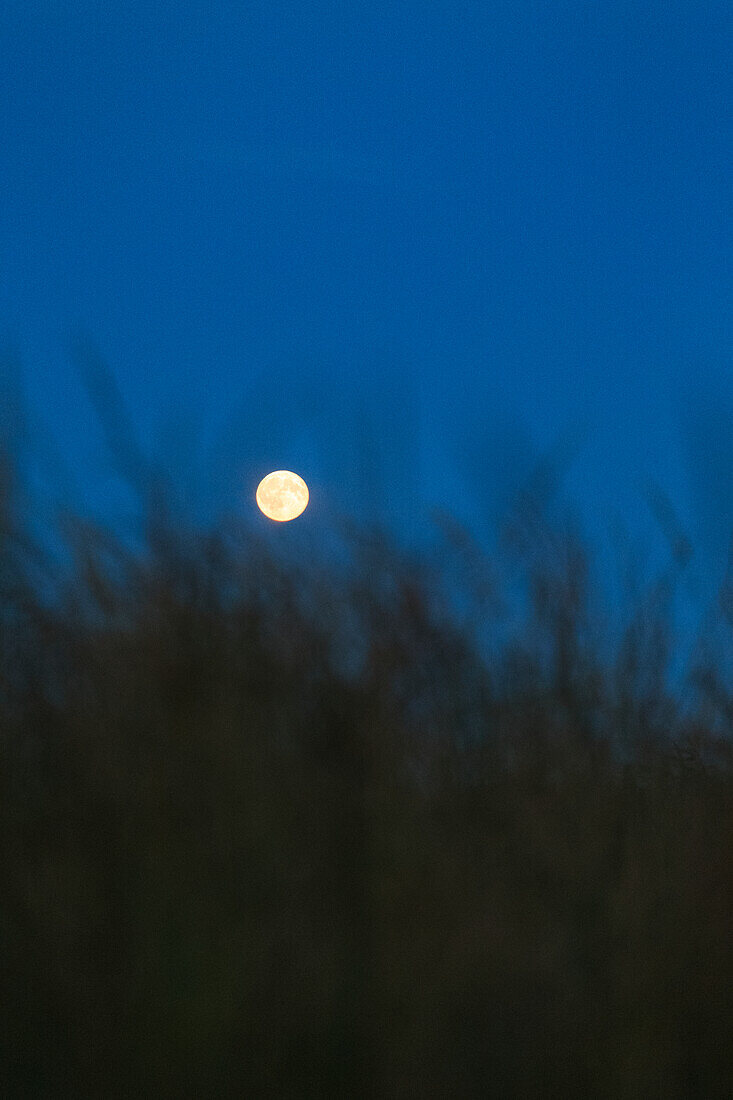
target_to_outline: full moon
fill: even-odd
[[[309,500],[309,492],[305,481],[298,475],[290,471],[280,470],[268,474],[260,483],[256,492],[256,502],[261,511],[270,519],[280,522],[296,519],[305,509]]]

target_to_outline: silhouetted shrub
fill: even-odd
[[[577,532],[548,523],[537,500],[526,500],[491,562],[456,524],[442,516],[443,541],[432,562],[397,550],[385,536],[349,529],[336,553],[278,559],[265,537],[235,523],[200,533],[171,522],[158,496],[145,545],[135,550],[89,523],[67,522],[71,567],[59,571],[53,596],[39,594],[32,547],[20,529],[5,465],[1,525],[0,956],[3,995],[2,1088],[4,1096],[341,1097],[724,1097],[733,1093],[733,783],[729,734],[732,703],[720,673],[701,655],[681,693],[668,687],[670,587],[652,588],[632,612],[620,646],[607,657],[587,553]],[[520,577],[525,598],[508,628],[511,588]]]

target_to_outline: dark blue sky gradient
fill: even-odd
[[[48,452],[37,490],[50,513],[74,491],[93,512],[118,519],[128,507],[69,350],[72,332],[87,331],[112,366],[145,450],[171,461],[200,511],[249,506],[257,479],[271,467],[292,466],[307,476],[316,500],[370,514],[381,502],[386,516],[414,537],[430,504],[443,504],[479,528],[530,471],[536,454],[582,439],[565,484],[598,535],[619,518],[645,537],[651,530],[641,492],[654,478],[677,504],[697,548],[719,569],[733,517],[730,218],[731,24],[728,1],[430,4],[142,2],[119,4],[11,0],[3,5],[0,39],[0,261],[0,329],[23,360],[24,385]]]

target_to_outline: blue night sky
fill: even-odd
[[[733,518],[733,384],[731,379],[730,2],[456,3],[189,3],[8,0],[3,7],[0,41],[0,258],[0,333],[18,358],[39,455],[35,492],[50,515],[73,496],[90,510],[116,522],[128,506],[70,350],[73,333],[86,332],[112,367],[144,448],[169,463],[199,512],[249,507],[256,482],[268,469],[286,466],[304,473],[316,500],[370,515],[377,509],[411,538],[419,533],[430,505],[443,505],[479,529],[530,472],[537,457],[580,441],[564,484],[597,534],[618,520],[644,534],[643,487],[654,479],[676,503],[697,549],[720,571]]]

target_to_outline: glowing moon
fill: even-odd
[[[256,502],[261,511],[269,518],[279,522],[287,521],[297,518],[305,509],[309,500],[309,492],[305,481],[296,474],[289,471],[281,470],[268,474],[260,483],[256,492]]]

